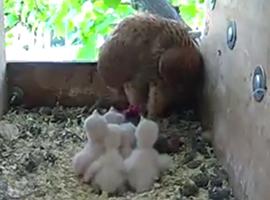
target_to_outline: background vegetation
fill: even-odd
[[[131,14],[135,11],[131,6],[129,0],[124,1],[118,0],[4,0],[4,7],[6,39],[6,47],[15,44],[17,35],[14,33],[14,29],[18,26],[27,28],[27,30],[35,35],[41,33],[50,32],[50,47],[53,47],[69,45],[78,45],[77,60],[96,61],[99,47],[111,31],[115,24],[125,17]],[[182,17],[194,30],[197,26],[201,26],[203,22],[203,6],[204,0],[169,0],[174,6],[178,6]]]

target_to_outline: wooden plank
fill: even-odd
[[[115,95],[107,89],[104,83],[97,73],[96,68],[96,64],[86,63],[76,63],[54,62],[13,62],[7,64],[8,81],[10,94],[15,86],[19,88],[23,91],[22,105],[29,108],[39,106],[53,106],[57,104],[65,106],[79,106],[92,105],[98,97],[109,97],[108,102],[115,104],[116,107],[126,106],[126,100],[117,99]]]
[[[202,44],[202,49],[206,65],[205,110],[206,119],[205,124],[210,125],[216,149],[225,166],[227,166],[234,189],[234,192],[238,199],[261,200],[268,200],[270,196],[270,125],[269,121],[270,117],[270,100],[268,91],[261,103],[256,102],[252,96],[252,75],[257,65],[262,65],[268,76],[267,83],[269,83],[270,65],[270,28],[266,20],[270,17],[269,11],[270,7],[269,1],[261,0],[256,1],[248,0],[244,1],[240,0],[220,0],[213,11],[208,10],[209,18],[209,32]],[[235,48],[231,50],[227,47],[226,40],[226,33],[228,20],[236,20],[237,26],[237,40]]]

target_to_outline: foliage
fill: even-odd
[[[120,0],[4,0],[5,16],[5,27],[7,40],[6,45],[10,45],[16,41],[13,34],[12,29],[20,24],[25,27],[31,32],[37,34],[38,31],[46,31],[51,33],[52,41],[52,46],[68,44],[71,45],[80,45],[80,47],[77,56],[77,60],[95,61],[97,57],[99,45],[111,32],[114,26],[122,19],[135,11],[128,2],[124,2]],[[175,6],[181,5],[180,8],[182,17],[193,27],[194,24],[201,23],[203,16],[200,7],[202,0],[169,0]]]
[[[204,12],[204,4],[205,0],[169,0],[173,6],[179,7],[180,9],[180,13],[185,22],[195,29],[203,26]]]

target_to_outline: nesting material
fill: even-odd
[[[32,200],[46,199],[71,200],[78,199],[82,200],[95,199],[115,199],[119,200],[134,199],[146,200],[157,199],[163,200],[164,199],[172,200],[181,199],[207,200],[212,199],[233,199],[231,193],[231,189],[228,184],[228,177],[225,171],[218,162],[213,152],[210,142],[205,140],[201,136],[201,130],[199,122],[192,120],[192,116],[188,112],[181,116],[173,116],[168,119],[159,121],[160,133],[166,140],[167,137],[180,139],[183,143],[176,153],[172,154],[173,160],[173,165],[160,179],[155,182],[153,187],[150,191],[139,194],[128,192],[120,196],[110,196],[103,194],[86,184],[81,183],[75,174],[71,164],[72,158],[74,154],[82,149],[87,139],[83,129],[83,122],[89,115],[88,108],[71,108],[65,109],[58,107],[53,109],[45,108],[26,110],[21,108],[11,109],[0,122],[0,199],[10,199],[14,198]]]

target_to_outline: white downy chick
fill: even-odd
[[[125,120],[125,116],[121,113],[117,111],[114,107],[110,107],[110,109],[103,115],[104,117],[107,121],[107,123],[112,124],[120,124],[124,123]]]
[[[128,180],[130,186],[138,192],[143,192],[151,189],[154,182],[159,176],[161,171],[167,168],[166,164],[167,160],[159,156],[158,152],[152,147],[156,141],[158,137],[159,129],[158,124],[151,120],[146,119],[142,118],[136,129],[135,134],[137,141],[137,147],[132,153],[129,158],[125,160],[125,164],[127,172]]]
[[[108,129],[106,120],[95,110],[84,122],[84,129],[87,135],[87,142],[83,149],[74,156],[72,160],[72,163],[75,173],[80,176],[84,174],[89,165],[92,163],[103,154],[105,150],[104,141],[105,136],[108,134]]]
[[[171,157],[167,154],[161,154],[160,156],[159,154],[158,160],[158,164],[160,172],[161,173],[172,167],[173,161]]]
[[[138,127],[136,132],[135,133],[137,140],[137,148],[140,149],[152,149],[157,153],[154,153],[158,156],[157,159],[157,166],[160,172],[162,172],[166,170],[171,167],[172,163],[172,161],[171,157],[167,154],[159,154],[153,147],[158,138],[159,131],[158,124],[152,120],[146,119],[143,117],[141,117],[140,129],[138,125]]]
[[[135,136],[136,126],[134,126],[131,122],[127,122],[120,125],[120,126],[122,129],[123,130],[121,136],[121,144],[119,149],[120,153],[124,159],[125,159],[130,156],[130,153],[131,155],[133,149],[134,149],[136,144],[136,140]]]
[[[85,174],[84,179],[85,181],[92,180],[94,185],[98,186],[101,190],[109,193],[113,193],[117,191],[121,191],[124,187],[125,180],[125,168],[124,161],[119,152],[118,149],[121,143],[121,129],[119,125],[115,124],[108,124],[109,134],[105,138],[105,144],[106,152],[88,168]]]

